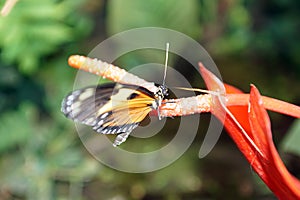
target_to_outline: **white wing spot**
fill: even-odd
[[[69,106],[68,105],[65,109],[66,113],[69,113],[71,111],[71,107]]]
[[[73,94],[67,97],[67,101],[71,101],[72,102],[75,98]]]
[[[106,112],[106,113],[103,114],[99,117],[102,119],[106,118],[106,117],[110,114]]]
[[[73,102],[72,107],[73,109],[79,107],[81,104],[81,102],[79,101],[74,103]]]
[[[88,118],[84,120],[83,123],[88,124],[86,125],[94,126],[95,122],[94,118]]]
[[[83,92],[80,94],[79,99],[81,101],[85,100],[86,99],[94,94],[94,89],[92,88],[88,88],[90,89],[87,89]]]
[[[100,126],[104,123],[104,120],[100,120],[97,124]]]
[[[73,98],[72,100],[68,99],[66,102],[67,107],[68,106],[72,105],[73,101]]]
[[[104,134],[107,134],[107,129],[105,129],[101,132]]]

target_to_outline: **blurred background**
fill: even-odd
[[[163,0],[142,1],[136,0],[24,0],[16,2],[10,12],[0,17],[0,200],[43,199],[47,200],[58,199],[90,200],[103,199],[119,200],[128,199],[260,199],[276,199],[255,174],[235,145],[224,131],[219,141],[211,153],[201,160],[197,157],[210,117],[209,113],[201,115],[200,129],[194,142],[185,154],[170,166],[155,172],[140,174],[123,173],[109,168],[99,163],[86,151],[77,134],[73,122],[65,118],[60,111],[61,102],[65,95],[72,90],[76,71],[67,65],[67,58],[73,54],[87,55],[97,44],[116,33],[133,28],[150,26],[163,27],[179,31],[198,41],[210,54],[221,72],[223,80],[248,92],[250,83],[254,83],[260,90],[262,94],[300,105],[300,32],[300,2],[296,0],[217,0],[193,0],[185,1]],[[300,122],[289,117],[274,113],[270,113],[275,142],[290,172],[300,179]],[[153,57],[145,51],[138,55],[132,54],[116,61],[116,65],[126,68],[142,63],[153,62]],[[185,75],[195,88],[203,84],[199,76],[189,72],[189,64],[179,58],[173,58],[172,66]],[[172,135],[158,134],[147,143],[151,147],[160,141],[169,140]],[[139,147],[138,139],[131,139],[124,144]],[[0,0],[0,8],[4,7],[5,1]]]

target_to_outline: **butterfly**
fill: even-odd
[[[87,87],[82,89],[76,90],[67,95],[62,102],[61,110],[66,117],[72,119],[73,121],[92,126],[96,132],[104,134],[118,134],[113,144],[115,146],[117,146],[124,142],[125,142],[132,130],[138,126],[141,121],[153,110],[156,110],[160,119],[159,108],[161,106],[162,102],[168,94],[168,88],[164,85],[157,85],[157,92],[154,93],[143,87],[134,85],[115,83],[107,83],[100,85]]]
[[[92,126],[95,131],[104,134],[118,134],[113,144],[115,146],[117,146],[124,142],[125,142],[132,130],[140,124],[152,110],[156,110],[160,120],[160,117],[159,107],[161,106],[162,102],[168,94],[168,90],[165,84],[168,57],[169,43],[166,44],[166,55],[164,76],[162,85],[156,85],[156,92],[154,93],[143,87],[135,85],[115,83],[109,83],[95,86],[91,86],[81,89],[73,91],[64,98],[62,102],[61,110],[66,117],[72,119],[73,121]]]

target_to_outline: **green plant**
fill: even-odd
[[[22,72],[29,74],[37,70],[38,67],[41,67],[42,59],[64,48],[64,45],[77,39],[88,32],[90,28],[90,22],[83,15],[76,11],[82,3],[82,0],[66,0],[60,1],[46,0],[42,1],[36,0],[24,0],[16,3],[16,4],[8,16],[0,18],[0,41],[1,57],[5,63],[17,64]]]

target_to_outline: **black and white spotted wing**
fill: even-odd
[[[127,85],[111,83],[87,87],[82,89],[76,90],[67,95],[63,101],[61,109],[65,116],[73,120],[93,127],[94,130],[100,133],[107,134],[114,134],[129,133],[126,135],[123,134],[121,139],[125,141],[131,131],[138,126],[138,125],[148,114],[153,109],[157,109],[158,104],[156,95],[144,88],[132,85]]]

